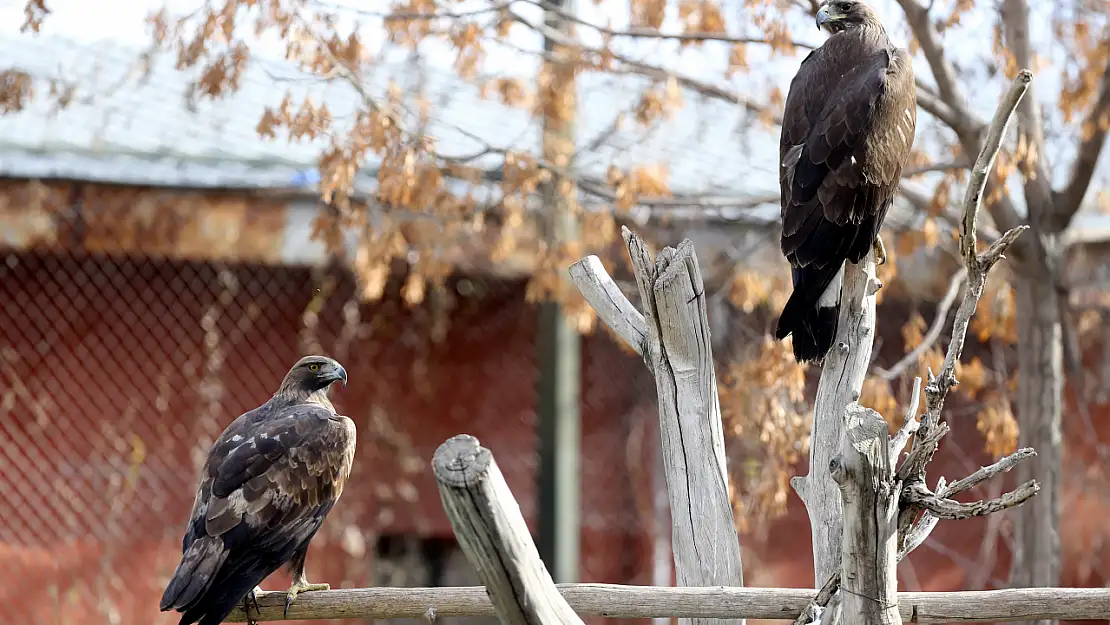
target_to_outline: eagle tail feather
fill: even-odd
[[[235,561],[222,569],[204,594],[198,601],[183,612],[179,625],[189,625],[193,623],[200,625],[219,625],[240,604],[247,595],[267,577],[276,570],[279,566],[268,566],[265,558],[254,556],[248,556],[238,553]]]
[[[792,269],[794,289],[777,321],[776,338],[780,340],[793,334],[793,351],[796,361],[822,364],[825,356],[831,348],[835,338],[840,309],[840,296],[843,279],[844,263],[837,266],[816,266],[796,267]]]
[[[173,608],[187,608],[193,605],[208,589],[227,557],[228,553],[221,539],[217,537],[203,537],[193,542],[185,552],[162,596],[159,607],[162,612]]]

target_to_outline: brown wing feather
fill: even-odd
[[[352,464],[354,448],[354,424],[350,419],[334,414],[322,407],[309,404],[295,406],[283,411],[259,426],[227,454],[211,474],[211,494],[205,518],[207,532],[211,535],[220,534],[222,528],[235,526],[242,521],[255,528],[281,529],[274,522],[285,523],[314,513],[323,506],[330,506],[341,494]]]
[[[866,142],[862,160],[868,164],[864,174],[868,183],[881,186],[893,194],[908,160],[915,137],[916,125],[916,85],[911,58],[905,49],[896,48],[891,53],[884,80],[884,89],[875,107],[873,129]]]
[[[884,36],[874,39],[837,36],[806,58],[790,87],[780,142],[781,215],[783,226],[781,244],[783,252],[794,265],[841,263],[847,254],[854,262],[868,249],[887,210],[912,143],[916,109],[912,67],[906,61],[905,51],[890,49]],[[911,115],[906,119],[897,118],[908,108]]]

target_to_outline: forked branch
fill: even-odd
[[[969,326],[983,292],[988,273],[1028,226],[1020,225],[1008,231],[980,254],[977,242],[977,220],[988,178],[1012,118],[1032,80],[1032,72],[1021,69],[1003,98],[988,129],[982,148],[972,169],[964,200],[964,214],[960,231],[960,251],[965,263],[967,284],[962,302],[957,310],[945,359],[938,376],[930,372],[925,389],[926,409],[917,431],[912,449],[896,475],[906,485],[899,525],[902,538],[902,553],[908,553],[907,540],[912,537],[914,543],[920,544],[939,518],[962,518],[988,514],[1022,503],[1038,491],[1037,483],[1031,481],[995,500],[964,504],[948,498],[1007,470],[1022,460],[1035,455],[1032,449],[1024,449],[945,488],[940,484],[934,493],[926,487],[925,470],[948,428],[941,421],[941,411],[948,392],[958,384],[955,369],[963,350]],[[916,528],[912,525],[917,514],[926,511],[917,521]]]
[[[839,571],[831,572],[827,586],[806,612],[816,614],[823,605],[838,600],[844,621],[900,625],[894,565],[925,540],[940,519],[960,519],[989,514],[1020,504],[1037,493],[1038,485],[1032,481],[996,499],[963,504],[950,498],[1034,455],[1027,448],[948,486],[942,478],[935,493],[926,486],[926,467],[949,428],[940,418],[946,394],[958,384],[954,371],[962,353],[966,335],[989,273],[1026,227],[1021,225],[1003,234],[982,253],[978,252],[976,224],[986,183],[1010,121],[1032,79],[1031,71],[1021,70],[999,106],[971,172],[960,229],[960,250],[964,260],[967,289],[956,313],[944,363],[938,376],[931,371],[924,390],[926,409],[920,422],[913,418],[918,410],[920,379],[915,379],[914,394],[902,428],[888,439],[884,420],[875,412],[850,402],[845,411],[818,390],[812,448],[830,450],[835,443],[840,451],[829,462],[843,508],[843,532]],[[842,299],[852,321],[848,325],[865,329],[847,337],[848,346],[837,345],[846,353],[869,350],[871,334],[867,319],[869,289],[862,294],[848,291],[850,273],[846,272],[845,289]],[[810,510],[811,524],[827,524],[828,506],[819,506],[825,517],[816,515],[805,495],[828,485],[814,479],[818,455],[814,452],[805,490],[798,489]],[[856,390],[849,376],[838,376],[837,396]],[[901,466],[894,470],[901,449],[912,435],[913,444]],[[959,290],[960,279],[953,279],[948,294],[953,301]],[[815,561],[828,555],[828,547],[815,545]],[[839,580],[842,586],[837,594],[826,591]],[[832,405],[837,413],[818,419]],[[943,317],[931,332],[936,340]],[[846,329],[838,327],[838,342]],[[846,324],[843,311],[839,324]],[[827,364],[822,379],[829,373]]]
[[[694,247],[687,238],[675,248],[666,247],[654,257],[643,240],[625,227],[621,231],[631,260],[644,311],[640,313],[621,293],[596,257],[590,255],[570,267],[570,277],[602,320],[639,353],[655,377],[659,407],[660,433],[673,528],[672,540],[677,581],[680,586],[743,586],[740,552],[729,493],[723,431],[710,341],[703,282]],[[696,625],[710,625],[710,621],[695,618]]]

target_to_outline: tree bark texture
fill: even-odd
[[[814,558],[814,585],[820,587],[840,568],[842,559],[843,511],[841,493],[831,474],[830,462],[839,451],[845,427],[845,412],[849,403],[858,400],[870,361],[875,336],[877,279],[873,252],[869,252],[858,265],[846,262],[840,312],[836,337],[823,366],[815,400],[812,427],[809,471],[807,475],[793,477],[790,483],[805,505],[809,516]]]
[[[602,320],[640,354],[655,377],[659,412],[659,431],[672,525],[672,548],[678,586],[743,586],[741,554],[729,494],[729,480],[703,280],[692,243],[686,238],[676,248],[666,247],[653,257],[645,242],[624,226],[622,232],[644,308],[643,315],[626,299],[595,255],[587,257],[570,266],[571,278]],[[678,625],[744,625],[744,619],[680,619]]]
[[[903,625],[898,608],[896,566],[897,560],[899,489],[894,482],[887,423],[879,413],[853,402],[848,407],[839,453],[831,461],[830,472],[842,495],[844,515],[840,592],[841,623],[858,623],[862,625]]]
[[[1017,478],[1019,482],[1035,478],[1041,486],[1040,494],[1014,510],[1014,557],[1010,583],[1016,587],[1049,587],[1058,585],[1060,568],[1060,543],[1059,538],[1060,498],[1062,389],[1064,383],[1062,330],[1058,295],[1053,281],[1027,271],[1016,281],[1019,373],[1016,413],[1020,430],[1018,447],[1033,447],[1037,453],[1036,457],[1017,466]],[[1045,625],[1053,621],[1038,621],[1039,625]]]

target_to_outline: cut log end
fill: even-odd
[[[448,486],[459,488],[465,488],[476,484],[484,478],[488,472],[492,456],[488,450],[480,446],[478,439],[470,435],[463,434],[452,437],[439,446],[433,457],[433,469],[437,480]]]

